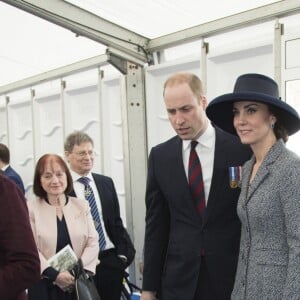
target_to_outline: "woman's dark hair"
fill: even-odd
[[[283,124],[282,117],[279,109],[276,108],[272,106],[269,106],[269,111],[276,117],[276,121],[274,125],[274,132],[277,140],[280,139],[281,139],[286,143],[288,139],[288,133],[284,125]]]
[[[35,195],[39,197],[44,199],[48,196],[46,192],[43,188],[41,184],[41,177],[44,172],[46,164],[48,163],[52,164],[55,162],[59,164],[62,168],[62,169],[65,173],[67,178],[67,186],[64,192],[67,196],[73,189],[73,182],[72,177],[66,163],[65,162],[59,155],[53,154],[44,154],[38,161],[36,165],[34,174],[33,191]]]

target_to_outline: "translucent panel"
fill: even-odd
[[[296,39],[294,39],[292,40],[286,41],[286,69],[298,67],[300,67],[300,58],[299,54],[300,50],[300,38]]]
[[[300,112],[300,79],[296,80],[286,81],[286,99],[287,103],[291,105],[296,109],[299,114]],[[295,133],[297,134],[292,135],[289,139],[287,143],[287,147],[293,151],[300,155],[300,146],[299,148],[300,142],[300,132]]]

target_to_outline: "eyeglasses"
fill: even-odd
[[[78,156],[82,158],[84,157],[91,156],[89,157],[94,157],[95,153],[94,151],[90,150],[91,151],[87,151],[73,152],[73,153]]]

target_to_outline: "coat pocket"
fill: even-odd
[[[276,300],[282,299],[282,295],[284,287],[286,281],[287,271],[288,257],[287,252],[279,250],[274,250],[265,249],[257,251],[257,266],[258,274],[261,274],[262,284],[262,299],[271,299]]]

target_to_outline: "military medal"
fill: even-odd
[[[239,186],[241,178],[241,174],[242,168],[241,166],[237,166],[235,167],[229,167],[229,175],[230,187],[233,188],[237,188]]]

